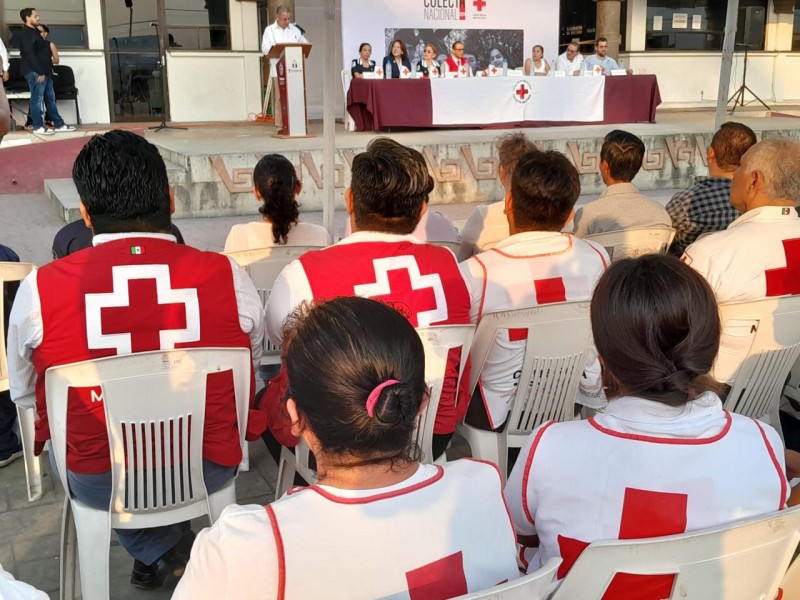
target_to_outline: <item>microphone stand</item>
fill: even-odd
[[[151,22],[150,25],[156,29],[159,51],[159,59],[158,64],[160,76],[162,107],[162,119],[160,125],[147,128],[156,132],[166,129],[183,130],[188,130],[184,127],[176,127],[167,124],[167,116],[166,83],[164,75],[165,51],[163,47],[163,41],[160,34],[159,27],[157,22]]]
[[[743,77],[741,85],[728,100],[728,105],[732,101],[734,102],[730,114],[734,114],[737,106],[745,106],[744,98],[745,96],[745,91],[749,92],[765,109],[770,110],[772,109],[757,95],[746,85],[746,81],[748,58],[748,51],[750,44],[746,41],[742,44],[736,44],[745,48],[743,68]]]

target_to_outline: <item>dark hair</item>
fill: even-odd
[[[459,44],[460,44],[465,47],[464,41],[460,39],[456,39],[451,46],[452,47],[450,48],[454,50],[456,45]]]
[[[287,320],[284,332],[284,356],[288,379],[287,397],[294,399],[300,414],[327,454],[353,457],[361,464],[415,460],[412,436],[426,389],[424,375],[424,350],[419,336],[406,318],[388,305],[361,297],[340,297],[312,305],[304,304]],[[392,379],[400,382],[386,387],[380,393],[371,418],[366,411],[366,400],[378,385]]]
[[[598,281],[591,303],[591,322],[595,344],[603,365],[603,382],[609,398],[624,395],[632,395],[674,406],[682,405],[708,390],[718,392],[721,386],[708,375],[718,351],[720,339],[720,321],[714,293],[703,277],[678,259],[667,255],[651,254],[637,258],[616,260]]]
[[[527,153],[537,150],[536,146],[524,133],[507,133],[495,139],[495,144],[498,153],[499,163],[502,166],[507,178],[510,179],[520,158]]]
[[[299,205],[295,198],[295,190],[297,183],[296,171],[291,162],[283,156],[278,154],[270,154],[261,158],[258,162],[253,173],[254,184],[263,199],[263,203],[259,208],[259,212],[272,223],[273,242],[277,244],[286,244],[289,232],[293,224],[297,223],[299,215]]]
[[[106,233],[135,231],[144,232],[169,232],[171,224],[170,215],[170,194],[166,166],[156,147],[140,136],[125,130],[113,130],[104,134],[93,136],[80,152],[73,166],[72,176],[81,200],[92,220],[92,227],[95,233]]]
[[[355,156],[352,165],[351,187],[353,196],[355,221],[358,229],[404,234],[413,232],[419,221],[421,210],[434,186],[433,179],[429,173],[423,156],[419,151],[402,145],[390,138],[380,137],[369,142],[366,151]]]
[[[720,168],[726,170],[732,170],[739,166],[743,155],[750,147],[757,143],[756,135],[750,127],[737,122],[726,122],[721,125],[719,130],[714,134],[711,143],[715,156],[715,161]]]
[[[542,45],[537,44],[535,45],[534,45],[532,49],[534,50],[537,48],[539,48],[542,52],[543,55],[544,53],[544,49]]]
[[[600,155],[601,159],[606,161],[609,167],[610,174],[614,179],[627,182],[631,182],[641,168],[645,152],[645,146],[641,139],[632,133],[621,130],[613,130],[605,136]]]
[[[595,42],[595,46],[596,46],[601,42],[608,42],[608,39],[604,37],[601,36],[601,37],[596,38]]]
[[[32,15],[32,13],[37,9],[33,8],[24,8],[19,12],[20,16],[23,23],[26,23],[26,19]]]
[[[389,51],[389,56],[392,56],[392,49],[395,44],[398,43],[400,44],[401,52],[401,57],[403,61],[408,61],[408,54],[407,49],[405,43],[399,38],[394,40],[390,46]]]
[[[39,22],[38,27],[42,29],[47,33],[51,32],[50,31],[48,26],[42,23],[40,23]]]
[[[566,156],[554,150],[544,151],[537,150],[526,154],[520,159],[513,173],[511,184],[512,208],[515,225],[521,229],[545,231],[560,231],[564,225],[580,194],[580,181],[578,172]]]
[[[367,42],[363,42],[359,45],[359,49],[358,52],[360,53],[363,49],[366,46],[370,46],[371,49],[371,44]]]

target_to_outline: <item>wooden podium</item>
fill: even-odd
[[[275,118],[280,130],[273,136],[283,138],[306,137],[313,137],[308,134],[308,122],[306,98],[305,62],[311,50],[311,44],[303,43],[283,43],[274,45],[267,55],[268,59],[277,59],[273,76],[276,76],[280,107],[280,122]]]

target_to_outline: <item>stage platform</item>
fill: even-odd
[[[621,128],[637,134],[644,140],[647,150],[643,168],[634,181],[644,192],[688,187],[695,176],[707,174],[706,152],[714,130],[714,111],[702,109],[691,111],[658,110],[656,123],[635,123],[615,126],[599,125],[503,130],[499,129],[479,130],[456,129],[392,132],[384,134],[422,151],[436,182],[430,203],[437,205],[486,202],[501,198],[502,191],[497,178],[498,164],[493,145],[494,139],[508,131],[523,131],[542,148],[559,150],[570,158],[580,172],[583,195],[600,193],[604,187],[599,174],[599,153],[604,136],[613,128]],[[170,181],[176,191],[176,218],[212,217],[255,214],[257,206],[252,194],[252,171],[259,158],[267,153],[282,153],[294,163],[304,186],[300,199],[302,211],[321,211],[324,197],[322,123],[312,122],[309,131],[317,137],[293,139],[273,139],[274,125],[249,123],[190,126],[188,130],[145,131],[146,137],[157,146],[167,162]],[[744,108],[728,118],[750,125],[761,138],[780,136],[800,138],[800,121],[796,107],[784,106],[780,115]],[[377,134],[370,132],[350,132],[337,122],[335,139],[336,151],[335,180],[337,208],[343,207],[343,191],[349,182],[351,161]],[[45,186],[57,209],[66,218],[73,214],[77,198],[68,181],[47,181]],[[69,179],[68,173],[50,175],[54,179]],[[84,137],[95,132],[84,129],[76,134]],[[135,129],[142,131],[145,127],[139,123]]]

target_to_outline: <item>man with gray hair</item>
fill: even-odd
[[[279,5],[276,11],[276,19],[274,23],[266,27],[262,37],[261,50],[264,55],[268,54],[274,45],[284,43],[308,43],[303,30],[293,23],[291,23],[292,13],[290,8],[284,5]]]
[[[681,259],[705,277],[715,292],[719,303],[756,300],[779,296],[800,294],[800,222],[796,208],[800,202],[800,142],[786,138],[773,138],[754,144],[743,156],[733,176],[731,187],[731,205],[743,214],[731,223],[726,230],[703,237],[687,248]],[[750,344],[750,324],[744,324],[739,332],[726,326],[722,336],[720,351],[713,374],[719,381],[732,382]]]

